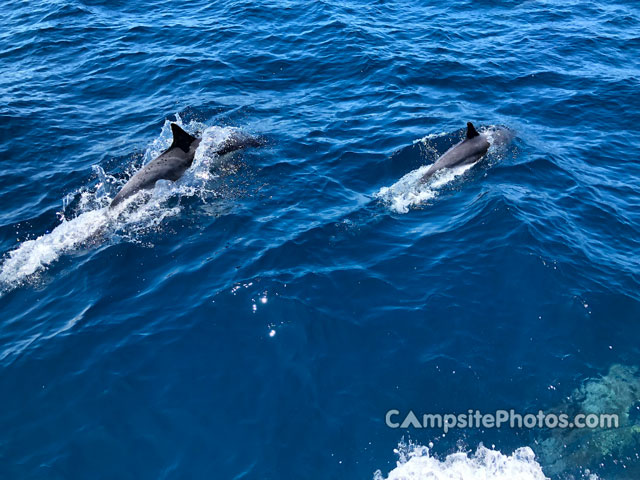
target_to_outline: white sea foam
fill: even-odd
[[[439,170],[426,182],[421,182],[421,178],[425,175],[431,165],[425,165],[407,174],[391,186],[387,187],[383,187],[376,193],[376,197],[383,201],[390,209],[398,213],[407,213],[411,207],[416,207],[423,204],[435,198],[438,194],[440,189],[451,182],[474,165],[466,165],[459,167]]]
[[[46,267],[56,260],[63,254],[77,247],[87,239],[96,234],[106,225],[107,219],[106,208],[88,211],[69,221],[64,220],[54,230],[35,239],[22,242],[19,247],[9,253],[2,264],[0,271],[0,283],[9,284],[15,281],[21,281],[26,277]]]
[[[497,450],[490,449],[480,445],[474,453],[460,452],[450,454],[441,460],[432,454],[427,447],[401,443],[396,452],[399,456],[398,465],[385,476],[379,470],[374,473],[374,480],[543,480],[547,479],[540,464],[536,461],[534,453],[529,447],[520,447],[510,455],[506,455]]]
[[[39,272],[43,271],[63,255],[83,246],[94,242],[112,239],[115,233],[129,240],[135,240],[137,234],[158,226],[168,217],[177,215],[181,210],[180,205],[168,205],[166,200],[176,195],[180,197],[197,195],[205,196],[209,193],[207,185],[216,176],[210,171],[211,165],[218,160],[214,147],[224,142],[238,130],[232,127],[210,127],[203,131],[203,139],[196,153],[193,165],[181,179],[176,183],[161,181],[152,192],[141,192],[131,197],[111,211],[108,207],[110,200],[125,181],[109,176],[99,167],[95,168],[98,179],[97,185],[82,188],[64,199],[62,211],[58,213],[62,222],[50,232],[30,240],[22,241],[18,247],[6,254],[0,267],[0,291],[10,289],[26,281]],[[145,151],[144,163],[153,159],[171,144],[170,121],[163,126],[162,132]],[[183,126],[188,130],[202,129],[202,125],[193,123]],[[149,200],[135,208],[131,208],[132,204],[139,204],[143,197]],[[179,117],[176,122],[183,125]]]

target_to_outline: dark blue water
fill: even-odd
[[[518,2],[458,1],[422,6],[406,2],[221,2],[6,1],[0,33],[0,284],[0,479],[345,478],[433,478],[639,478],[640,321],[640,9],[634,0]],[[236,129],[266,138],[268,145],[220,158],[201,150],[191,171],[176,184],[162,183],[136,207],[110,218],[105,207],[129,176],[170,143],[169,121],[176,121],[215,145]],[[623,425],[619,430],[586,432],[515,429],[391,429],[384,423],[387,410],[445,413],[511,408],[523,413],[554,410],[618,411]],[[511,143],[492,146],[486,158],[472,168],[446,172],[427,186],[416,183],[420,171],[462,137],[467,120],[487,134],[506,126],[516,134]]]

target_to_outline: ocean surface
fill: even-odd
[[[640,472],[640,6],[636,0],[593,1],[311,2],[281,1],[3,1],[0,41],[0,479],[438,479],[442,480],[639,479]],[[619,414],[619,429],[479,428],[390,428],[386,412],[440,414],[503,410]],[[109,201],[134,172],[169,146],[171,121],[204,138],[192,168],[176,183],[165,181],[117,211],[108,211]],[[494,142],[485,158],[469,168],[442,171],[426,184],[418,181],[427,166],[464,136],[467,120],[488,136],[504,128],[513,133],[510,142]],[[236,131],[261,137],[266,145],[219,157],[211,152]]]

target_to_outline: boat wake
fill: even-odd
[[[441,480],[487,480],[543,480],[547,479],[531,448],[527,447],[518,448],[512,455],[506,455],[497,450],[490,449],[481,445],[472,453],[462,451],[451,454],[441,460],[431,453],[428,447],[402,442],[395,451],[399,458],[396,467],[385,477],[380,470],[374,472],[373,480],[403,480],[407,479],[420,480],[436,479]],[[588,480],[596,480],[595,476]]]

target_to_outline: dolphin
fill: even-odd
[[[193,163],[195,153],[202,139],[194,137],[185,131],[175,123],[171,123],[173,139],[171,146],[156,158],[144,166],[134,175],[128,181],[113,199],[109,208],[113,208],[129,197],[141,190],[153,189],[157,181],[162,179],[174,181],[178,180]],[[222,155],[250,146],[259,146],[263,144],[257,138],[239,133],[235,133],[222,144],[218,148],[214,153]]]
[[[467,126],[467,131],[465,139],[452,147],[448,150],[432,165],[421,179],[421,183],[425,182],[437,171],[444,168],[451,168],[457,166],[466,165],[474,163],[481,159],[487,153],[490,144],[485,135],[478,133],[472,123],[468,121]]]

